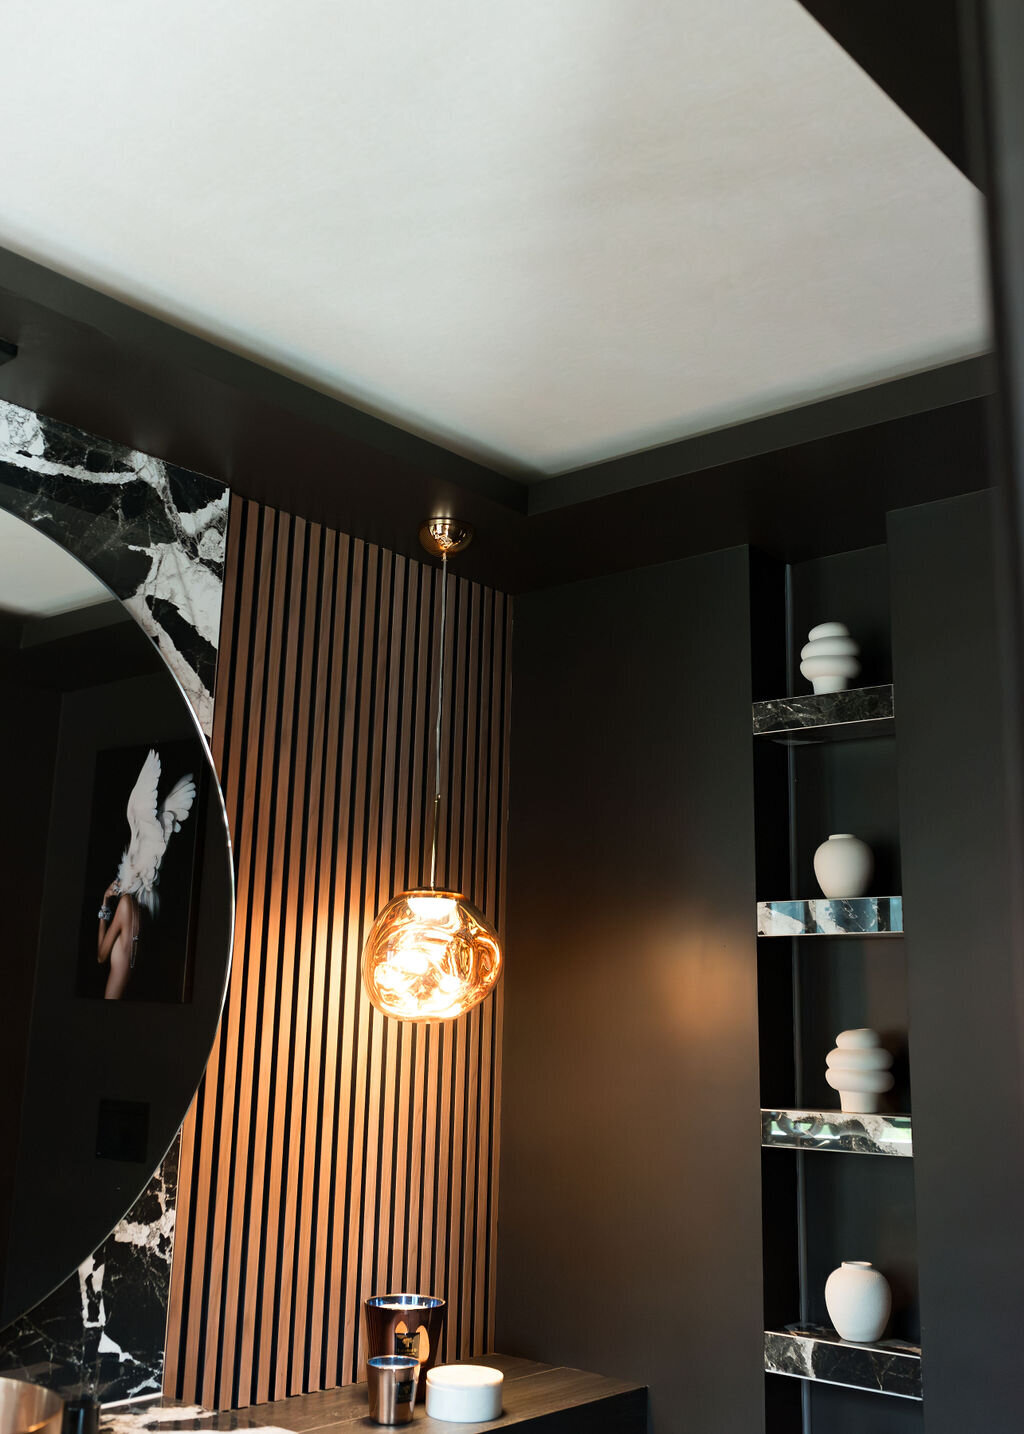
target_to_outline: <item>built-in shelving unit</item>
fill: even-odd
[[[766,937],[831,936],[898,936],[903,934],[902,896],[879,896],[841,899],[816,898],[757,902],[757,934]]]
[[[908,993],[904,954],[903,882],[897,785],[900,768],[892,667],[887,551],[879,547],[799,562],[788,567],[778,628],[771,621],[779,595],[777,570],[764,568],[756,598],[760,639],[753,668],[752,748],[755,776],[756,904],[761,1090],[762,1191],[764,1207],[764,1368],[767,1380],[765,1428],[771,1434],[837,1427],[919,1434],[923,1412],[917,1279]],[[893,1056],[893,1113],[864,1114],[828,1108],[839,1099],[825,1079],[827,1055],[841,1029],[873,1027]],[[825,1298],[827,1276],[845,1260],[872,1261],[890,1281],[894,1306],[882,1340],[871,1344],[848,1343],[832,1327]],[[807,634],[818,622],[840,617],[860,644],[864,686],[834,693],[803,692],[796,660]],[[874,895],[837,900],[817,893],[814,853],[830,833],[852,832],[869,844],[875,860]],[[893,1397],[872,1401],[859,1390]],[[876,1158],[822,1159],[822,1154]],[[810,936],[836,939],[806,944]]]
[[[766,1372],[915,1400],[922,1400],[921,1347],[890,1339],[874,1344],[856,1344],[841,1340],[833,1330],[817,1326],[788,1326],[782,1331],[766,1330],[764,1336],[764,1365]]]
[[[828,694],[813,694],[757,701],[752,706],[753,735],[788,745],[803,745],[825,741],[850,740],[893,735],[895,711],[892,683]]]
[[[761,1143],[763,1147],[902,1157],[913,1156],[911,1116],[903,1114],[871,1114],[834,1111],[784,1110],[761,1109]]]

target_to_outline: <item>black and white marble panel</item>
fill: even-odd
[[[110,587],[156,644],[193,705],[207,734],[211,731],[229,490],[217,481],[76,429],[0,400],[0,504],[62,544]]]
[[[895,1340],[882,1341],[875,1345],[855,1344],[842,1339],[829,1327],[793,1325],[782,1331],[764,1331],[764,1367],[767,1372],[917,1400],[922,1398],[922,1364],[920,1347]]]
[[[843,899],[818,898],[761,902],[757,903],[757,935],[762,936],[777,936],[786,937],[820,935],[840,936],[845,935],[900,935],[903,931],[902,896],[881,896]]]
[[[752,705],[753,734],[790,744],[827,740],[845,740],[891,734],[894,730],[894,697],[892,684],[828,694],[811,694],[760,701]]]
[[[207,736],[211,731],[221,608],[229,490],[219,482],[0,400],[0,506],[33,524],[84,563],[118,596],[154,642],[189,699]],[[131,1210],[79,1269],[34,1308],[0,1333],[0,1371],[36,1380],[69,1394],[92,1393],[105,1401],[135,1399],[161,1391],[177,1182],[177,1141]]]
[[[127,1215],[68,1281],[0,1333],[0,1372],[46,1384],[68,1398],[89,1393],[105,1402],[161,1393],[167,1304],[174,1233],[178,1141]]]
[[[909,1157],[913,1155],[911,1117],[903,1114],[876,1114],[823,1111],[761,1109],[761,1146],[818,1151]]]

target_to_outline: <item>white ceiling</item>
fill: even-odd
[[[482,460],[537,477],[969,356],[987,348],[979,200],[972,186],[793,0],[291,0],[185,0],[141,6],[137,0],[44,0],[4,11],[4,176],[0,243]]]
[[[21,616],[48,616],[110,601],[112,596],[104,584],[65,550],[29,524],[0,508],[0,611]]]

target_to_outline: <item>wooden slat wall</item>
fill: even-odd
[[[369,1293],[399,1288],[444,1294],[449,1302],[446,1358],[490,1349],[493,1323],[502,990],[457,1023],[430,1027],[389,1022],[371,1008],[361,988],[360,956],[368,926],[392,892],[429,876],[432,727],[437,677],[440,571],[237,497],[232,502],[214,741],[233,833],[238,877],[236,939],[227,1005],[205,1078],[184,1126],[165,1376],[166,1394],[224,1409],[357,1381],[362,1361],[361,1300]],[[437,877],[457,881],[500,927],[503,920],[511,604],[504,595],[449,576],[450,678],[444,716],[446,786]]]

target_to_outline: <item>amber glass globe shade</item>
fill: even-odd
[[[387,1016],[402,1020],[439,1021],[454,1019],[473,1008],[486,997],[499,978],[503,959],[497,934],[482,914],[458,892],[417,889],[394,897],[375,920],[364,949],[362,970],[365,989],[373,1005]]]

